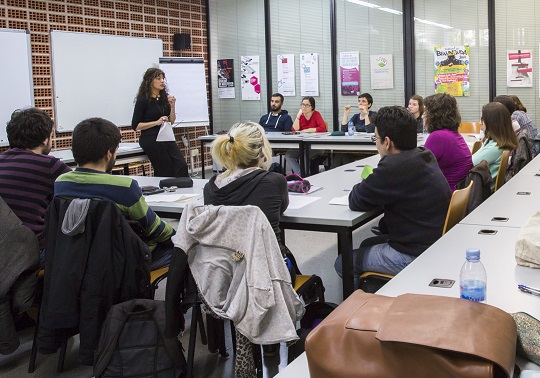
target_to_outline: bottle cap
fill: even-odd
[[[470,248],[466,250],[466,256],[467,260],[479,260],[480,258],[480,250],[476,248]]]

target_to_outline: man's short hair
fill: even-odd
[[[7,123],[6,130],[10,148],[33,149],[41,145],[50,135],[53,129],[54,122],[47,113],[40,109],[32,107],[30,108],[20,109],[16,110],[12,113],[11,118]]]
[[[374,117],[373,122],[382,141],[386,136],[393,142],[395,147],[401,151],[410,150],[417,147],[416,127],[417,123],[414,117],[405,107],[397,106],[387,106],[379,109]]]
[[[368,93],[363,93],[358,96],[358,99],[363,98],[365,98],[368,102],[368,104],[372,105],[373,103],[373,97]]]
[[[283,104],[284,100],[284,96],[280,93],[275,93],[270,96],[272,97],[279,97],[282,104]]]
[[[106,156],[107,151],[114,153],[120,142],[121,136],[119,129],[111,122],[102,118],[90,118],[80,122],[74,129],[72,137],[72,150],[75,162],[80,166],[90,163],[97,163]]]

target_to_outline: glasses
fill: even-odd
[[[381,140],[383,139],[379,136],[376,136],[375,135],[371,136],[372,143],[373,141],[375,144],[377,139]]]
[[[312,105],[308,103],[309,104],[301,103],[301,106],[304,107],[309,107]]]

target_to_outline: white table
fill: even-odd
[[[540,155],[538,156],[537,156],[530,162],[524,167],[522,169],[520,172],[527,172],[540,173]]]
[[[515,227],[522,227],[529,217],[540,211],[540,176],[535,176],[535,173],[521,171],[506,183],[495,193],[486,200],[476,209],[470,214],[463,219],[460,223],[465,224],[492,226]]]
[[[120,143],[117,154],[117,158],[116,163],[120,165],[126,165],[125,167],[126,175],[129,174],[129,169],[126,169],[128,164],[133,162],[137,162],[141,161],[148,160],[148,157],[138,143]],[[62,150],[52,151],[51,150],[50,155],[56,157],[69,166],[75,166],[77,165],[74,159],[73,154],[71,149],[66,149]]]

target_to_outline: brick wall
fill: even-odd
[[[44,110],[52,117],[54,113],[52,87],[50,41],[50,30],[58,30],[139,37],[158,38],[163,41],[164,57],[202,57],[205,61],[205,67],[208,78],[208,63],[206,25],[206,9],[204,0],[179,1],[153,0],[110,1],[106,0],[69,0],[65,1],[45,0],[0,0],[0,28],[25,29],[30,31],[35,106]],[[197,137],[205,134],[204,128],[175,129],[177,134],[187,134],[190,148],[200,148]],[[177,33],[191,33],[191,48],[186,50],[173,51],[173,35]],[[56,133],[53,142],[53,149],[64,149],[71,147],[71,133]],[[138,140],[138,134],[129,127],[120,128],[123,142],[134,142]],[[178,137],[179,145],[189,163],[189,153]]]

